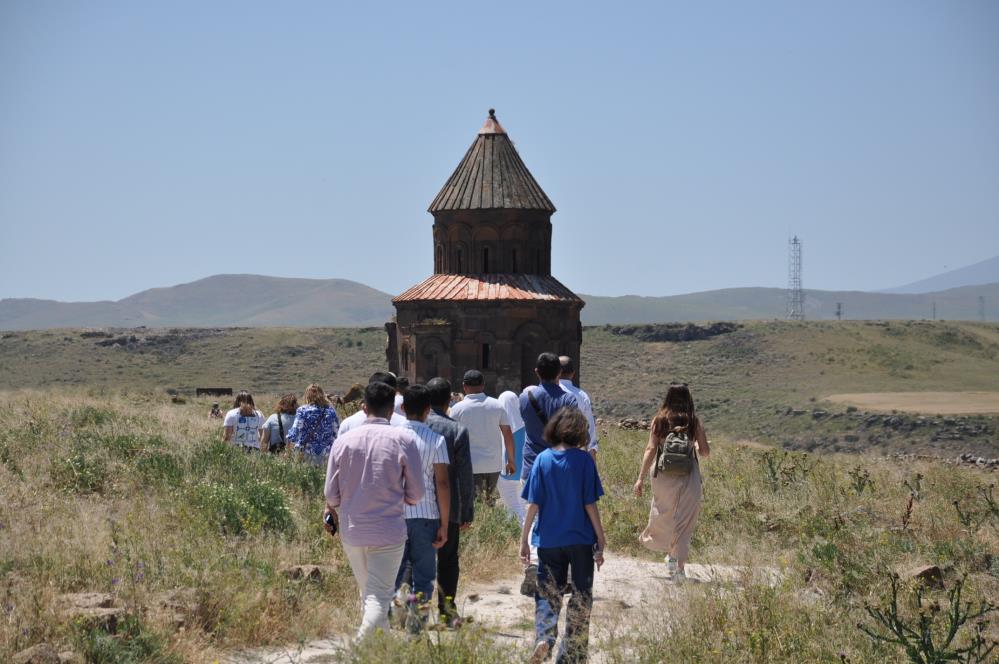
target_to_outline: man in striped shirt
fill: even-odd
[[[414,433],[422,465],[423,478],[426,491],[423,498],[415,504],[405,506],[404,511],[408,537],[395,585],[397,592],[404,579],[407,564],[412,566],[412,591],[421,602],[428,602],[432,596],[437,567],[437,550],[446,543],[448,535],[449,512],[451,504],[448,467],[449,461],[445,439],[424,424],[431,407],[429,392],[425,386],[417,384],[409,387],[404,395],[403,408],[407,418],[406,426]]]

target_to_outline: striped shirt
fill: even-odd
[[[444,437],[434,432],[422,422],[407,419],[406,426],[416,434],[417,446],[421,460],[424,484],[426,490],[422,499],[415,505],[406,505],[404,511],[405,519],[440,519],[440,513],[437,498],[435,471],[434,464],[449,464],[446,442]]]

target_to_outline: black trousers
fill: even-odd
[[[437,552],[438,609],[440,613],[450,615],[457,615],[455,604],[460,570],[459,561],[459,523],[449,522],[448,527],[448,535],[446,543]]]

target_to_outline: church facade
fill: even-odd
[[[420,384],[438,375],[449,379],[457,388],[466,369],[478,369],[485,375],[487,392],[495,394],[508,389],[519,393],[523,386],[537,382],[533,370],[538,354],[547,351],[574,356],[578,368],[581,339],[580,312],[585,303],[551,275],[552,216],[556,209],[526,167],[492,109],[468,151],[428,209],[434,218],[433,233],[434,274],[393,299],[397,316],[385,326],[388,333],[387,355],[390,371]]]

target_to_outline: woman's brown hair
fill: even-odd
[[[308,404],[320,407],[327,407],[331,405],[330,402],[322,388],[317,384],[314,383],[309,385],[306,389],[303,397],[303,401]]]
[[[248,416],[254,414],[255,410],[255,404],[252,395],[248,391],[244,390],[238,393],[235,397],[233,407],[239,409],[242,415]]]
[[[296,412],[298,405],[298,400],[296,395],[292,394],[285,394],[280,399],[276,407],[276,412],[279,413],[294,415]]]
[[[570,447],[584,447],[589,441],[589,430],[588,423],[585,417],[577,408],[564,407],[553,415],[545,427],[542,437],[552,446],[563,444]]]
[[[670,433],[686,433],[689,438],[693,439],[696,433],[698,422],[692,397],[688,386],[683,383],[672,383],[667,390],[665,397],[659,410],[652,423],[652,432],[658,438],[663,439]]]

